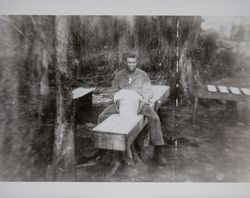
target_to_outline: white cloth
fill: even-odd
[[[121,90],[117,92],[114,96],[114,100],[115,102],[119,101],[119,113],[121,117],[126,117],[137,116],[138,114],[138,110],[140,102],[143,98],[143,97],[134,91],[132,90],[125,89],[121,89]]]

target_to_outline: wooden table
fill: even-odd
[[[78,107],[85,106],[92,106],[92,92],[96,89],[94,88],[88,88],[81,87],[74,89],[72,92],[72,96],[74,100]]]
[[[243,104],[247,106],[249,105],[250,99],[250,89],[246,88],[231,87],[212,85],[206,85],[199,87],[195,92],[195,97],[192,119],[195,124],[197,107],[199,99],[215,99],[223,101],[234,101],[239,104]]]
[[[143,129],[147,123],[147,119],[143,115],[139,115],[135,117],[127,118],[123,118],[118,115],[120,114],[113,114],[97,126],[92,129],[94,133],[94,144],[96,148],[111,150],[116,151],[123,151],[126,157],[125,160],[130,162],[134,165],[134,158],[136,158],[136,162],[139,158],[136,153],[134,146],[134,141],[138,135]],[[164,102],[166,102],[170,94],[170,86],[153,86],[153,97],[151,100],[150,105],[156,112]],[[110,173],[113,174],[117,169],[119,167],[120,161],[118,160]],[[131,153],[133,149],[133,154]]]
[[[137,136],[147,123],[147,119],[143,115],[139,115],[135,117],[125,118],[119,116],[119,114],[113,114],[93,129],[94,133],[94,141],[95,147],[103,149],[122,151],[130,150],[131,145]],[[170,93],[169,86],[153,86],[153,91],[154,95],[152,101],[151,99],[150,105],[156,112],[160,107],[167,99]]]

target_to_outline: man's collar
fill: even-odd
[[[135,68],[134,72],[130,74],[137,74],[139,70],[137,69],[139,68]],[[129,75],[128,70],[127,68],[123,69],[126,71],[124,73],[127,75]]]

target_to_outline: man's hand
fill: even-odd
[[[140,101],[138,109],[138,114],[141,113],[142,109],[142,108],[146,103],[144,101]]]
[[[114,101],[115,105],[117,111],[119,112],[119,108],[120,102],[121,101],[118,100]]]

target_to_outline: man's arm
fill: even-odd
[[[143,97],[143,99],[140,103],[139,107],[138,108],[138,113],[141,113],[142,109],[145,104],[149,104],[150,99],[153,97],[153,94],[151,82],[147,74],[146,73],[143,77],[142,81],[142,85],[139,89],[135,90],[135,91]]]
[[[153,96],[153,94],[151,82],[147,74],[144,76],[143,84],[142,93],[143,99],[144,97],[143,101],[147,103],[149,103],[150,100]]]
[[[111,90],[118,91],[120,89],[119,82],[119,78],[117,74],[116,74],[112,82]]]
[[[153,96],[153,94],[151,82],[147,74],[146,74],[142,76],[142,81],[140,82],[142,82],[140,87],[134,87],[131,89],[135,91],[143,97],[143,102],[145,103],[149,103],[150,100]]]
[[[110,90],[112,98],[113,99],[116,92],[119,91],[120,88],[119,83],[119,78],[117,74],[116,74],[112,82],[112,85]],[[119,100],[115,101],[114,101],[116,108],[119,109]]]
[[[114,95],[118,90],[119,92],[119,83],[118,79],[119,79],[117,75],[116,74],[111,84],[111,88],[109,88],[109,89],[105,91],[105,97],[110,98],[112,101],[114,97]]]

